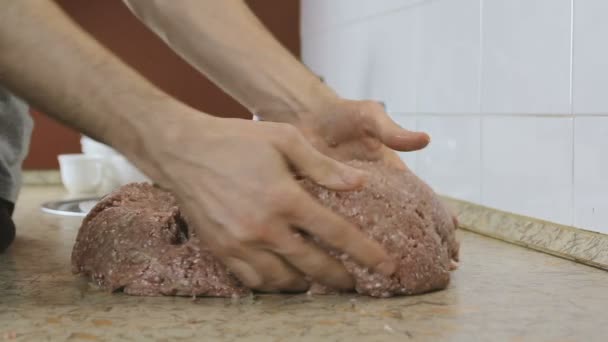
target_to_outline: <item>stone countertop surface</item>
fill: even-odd
[[[27,186],[22,193],[15,216],[18,227],[18,239],[8,252],[0,256],[0,340],[31,341],[79,341],[154,340],[159,341],[194,340],[232,341],[237,340],[282,341],[302,340],[311,341],[477,341],[608,341],[608,272],[586,266],[471,233],[460,232],[462,247],[461,267],[453,273],[452,282],[447,290],[424,295],[385,299],[375,299],[351,295],[312,296],[302,295],[261,295],[237,300],[231,299],[156,297],[136,297],[100,291],[70,272],[70,254],[80,219],[53,216],[40,212],[39,205],[45,201],[66,198],[61,188],[54,186]]]

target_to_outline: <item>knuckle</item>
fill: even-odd
[[[361,101],[360,108],[361,108],[361,112],[365,114],[373,114],[385,112],[383,107],[379,102],[371,100],[363,100],[365,101]]]
[[[255,244],[266,241],[271,235],[273,211],[270,209],[264,209],[249,215],[244,215],[236,216],[232,224],[227,227],[233,240],[240,246],[251,244]],[[267,208],[269,206],[263,206],[263,208]]]
[[[271,248],[275,253],[284,257],[288,259],[298,259],[307,257],[307,252],[310,252],[310,250],[306,248],[307,245],[300,233],[296,233],[292,232],[290,237],[286,239],[284,238],[277,241],[277,243],[273,244]]]
[[[251,244],[269,241],[268,240],[272,237],[271,226],[263,221],[258,221],[256,222],[249,222],[241,227],[237,235],[237,239],[242,243]]]
[[[266,196],[268,201],[271,208],[277,208],[280,213],[285,209],[291,209],[297,201],[298,195],[298,191],[293,188],[293,186],[283,183],[285,184],[279,184],[273,187],[269,188]]]

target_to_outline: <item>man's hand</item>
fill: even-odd
[[[319,106],[315,112],[305,112],[287,115],[269,115],[273,118],[282,118],[298,127],[312,144],[324,154],[338,160],[381,160],[393,166],[403,168],[404,164],[393,150],[402,151],[413,151],[421,149],[428,145],[430,138],[426,133],[410,131],[401,127],[390,118],[379,103],[372,101],[356,101],[336,99]]]
[[[302,237],[299,231],[316,236],[329,245],[350,255],[363,265],[385,274],[391,274],[394,266],[380,245],[364,236],[357,228],[338,215],[323,207],[298,185],[290,168],[331,189],[346,190],[358,188],[364,181],[364,173],[323,155],[314,149],[296,128],[289,124],[230,119],[216,119],[194,112],[186,116],[173,118],[171,124],[162,126],[167,138],[154,138],[144,143],[155,161],[154,165],[141,164],[147,172],[175,193],[188,219],[201,238],[224,263],[249,287],[264,291],[302,291],[308,288],[310,278],[336,289],[353,289],[353,281],[340,262]]]

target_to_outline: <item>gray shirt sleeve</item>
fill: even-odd
[[[27,104],[0,86],[0,198],[15,203],[21,184],[21,173],[22,163],[26,156],[28,151],[31,134],[33,127],[33,122],[29,114],[28,108]]]

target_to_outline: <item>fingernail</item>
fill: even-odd
[[[430,134],[426,133],[425,133],[427,140],[426,138],[427,142],[431,143],[429,142],[432,140]]]
[[[394,274],[396,270],[396,264],[392,261],[389,260],[382,262],[375,267],[375,271],[386,276],[390,276]]]

